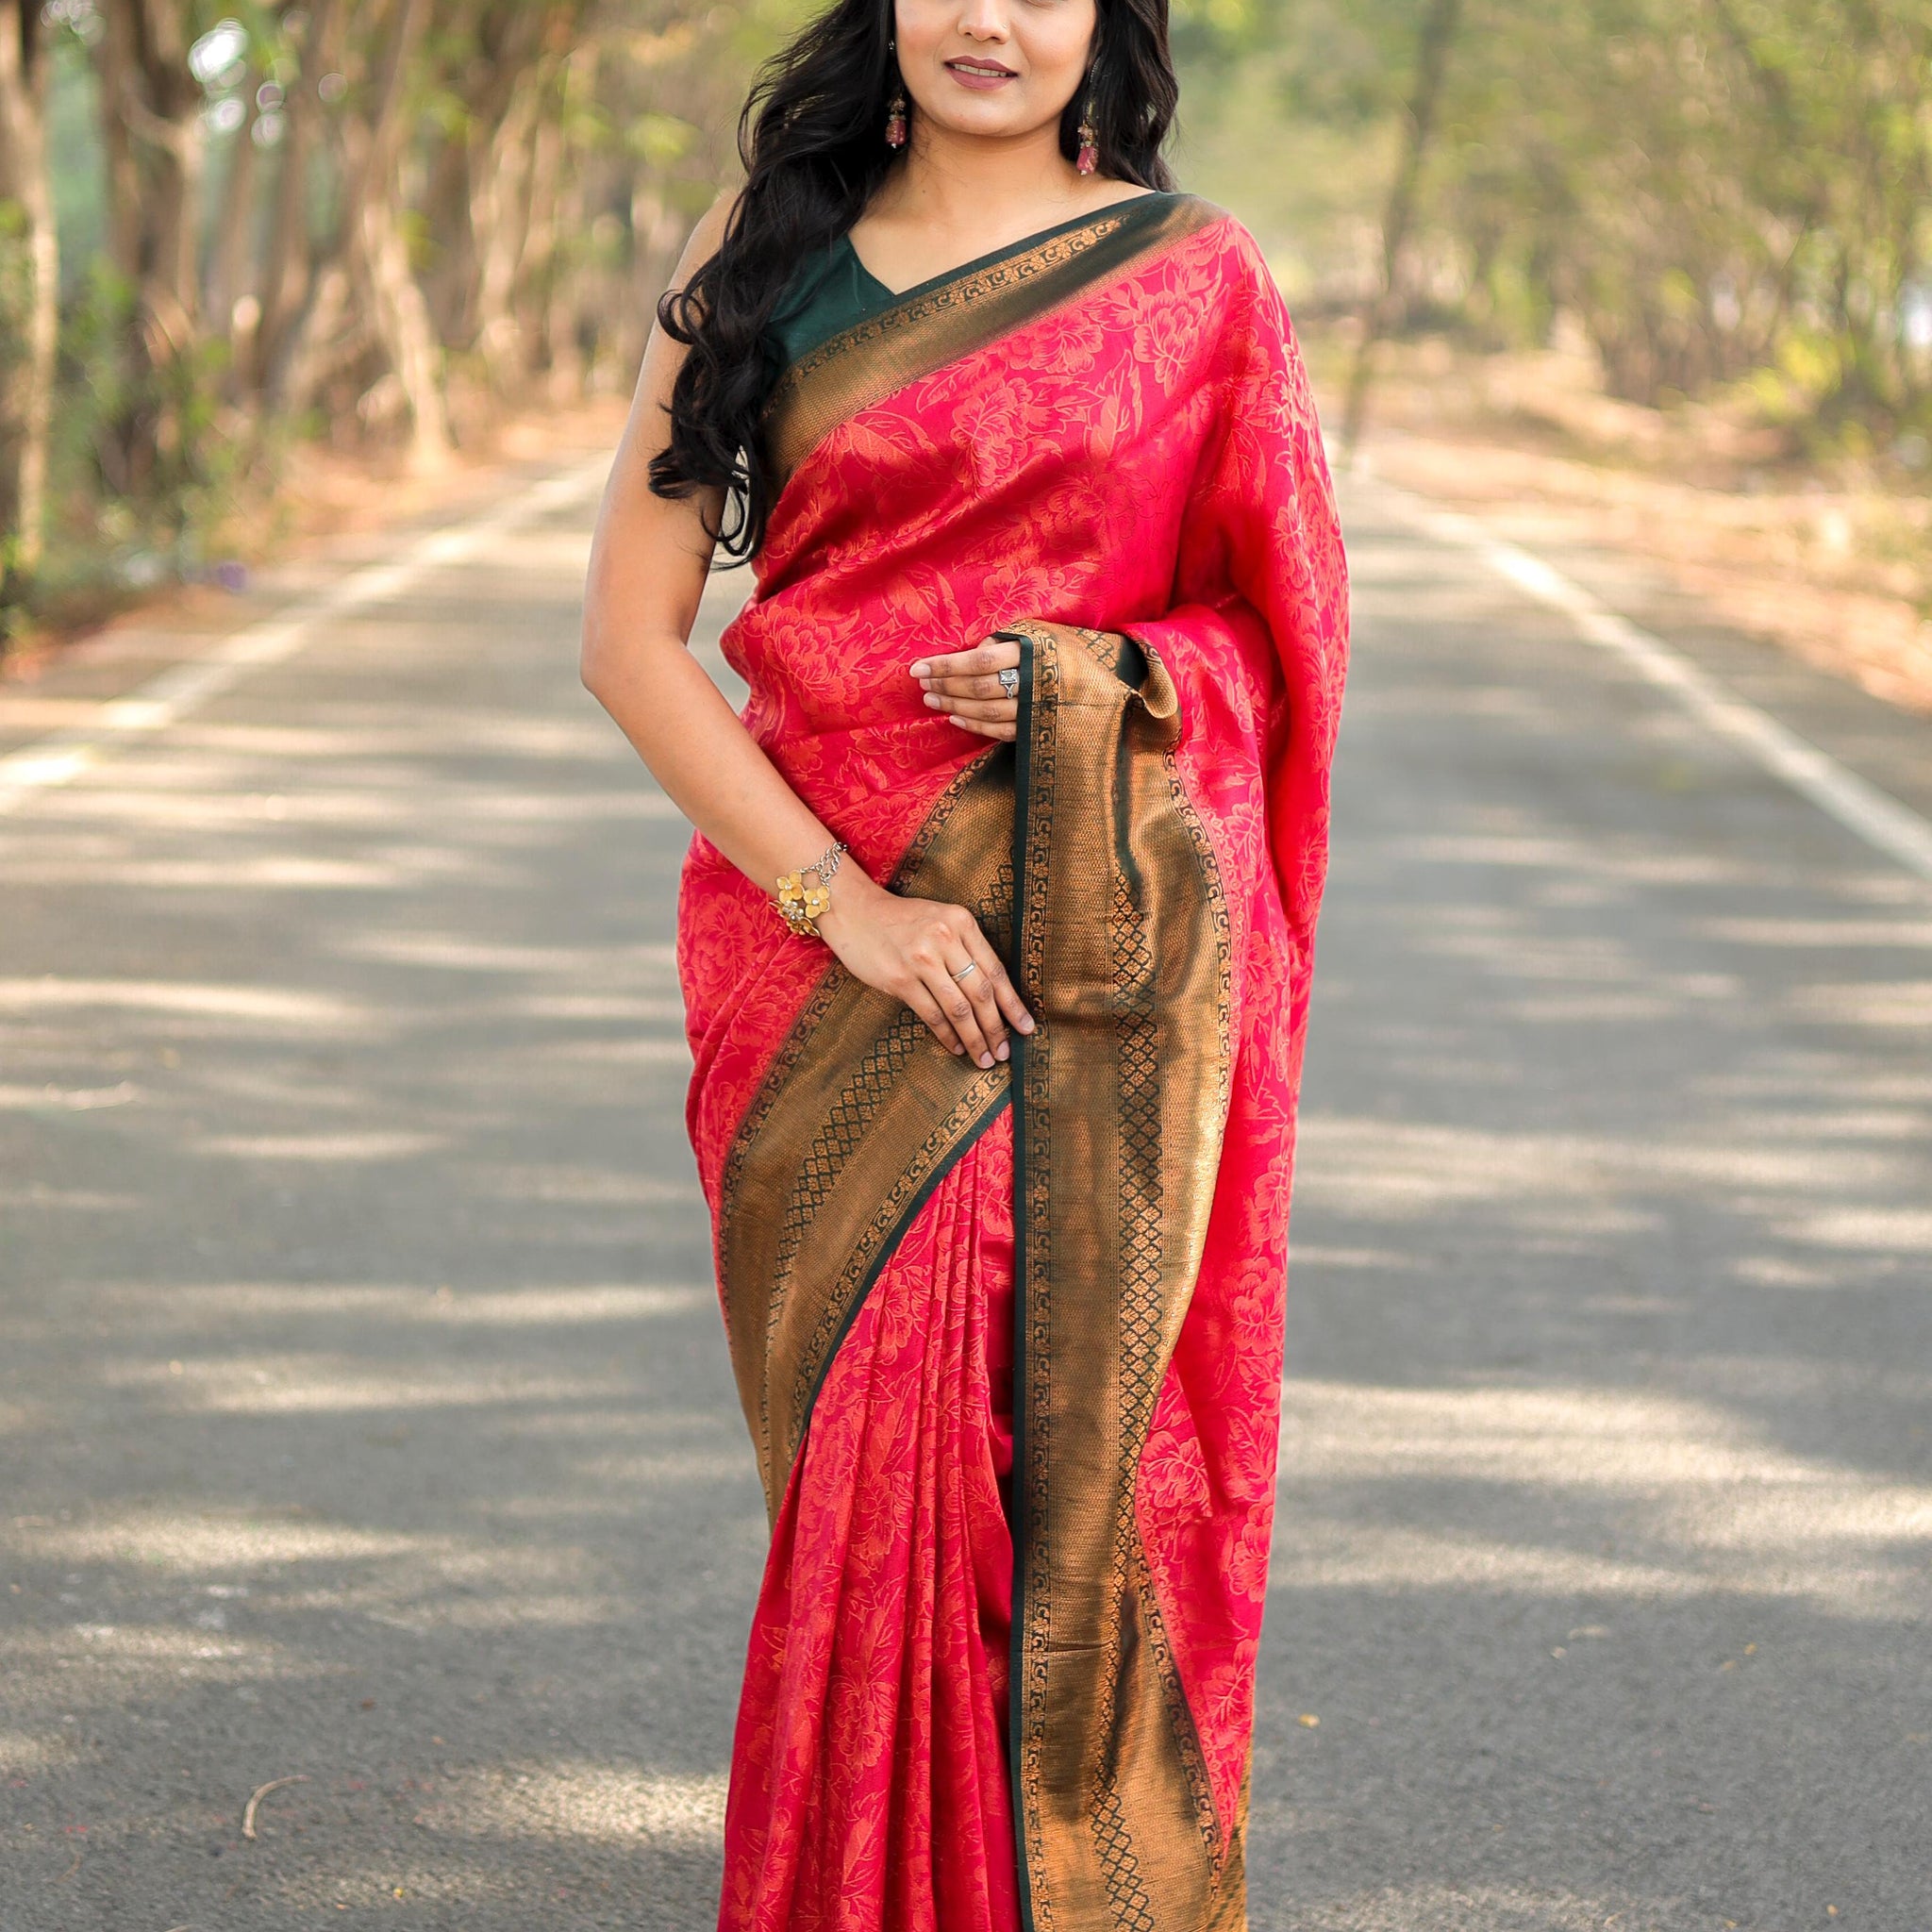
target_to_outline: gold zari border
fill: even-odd
[[[834,965],[815,991],[774,1061],[734,1140],[723,1186],[720,1249],[726,1324],[735,1373],[773,1521],[827,1364],[875,1277],[927,1193],[1007,1100],[1008,1067],[985,1070],[942,1049],[908,1008]],[[984,929],[1003,934],[1010,916],[1011,753],[1003,746],[969,767],[935,808],[900,869],[894,890],[974,908]]]
[[[1140,1457],[1201,1265],[1229,1099],[1231,958],[1225,895],[1212,848],[1174,766],[1179,700],[1165,665],[1130,638],[1032,621],[1009,627],[1023,652],[1020,739],[971,765],[932,811],[894,881],[899,891],[974,908],[988,933],[1012,936],[1012,969],[1040,1026],[991,1072],[942,1050],[906,1008],[834,966],[808,1003],[739,1128],[724,1174],[720,1248],[733,1364],[774,1521],[824,1374],[879,1271],[939,1179],[1010,1099],[1014,1119],[1017,1279],[1010,1742],[1019,1876],[1026,1932],[1245,1932],[1245,1784],[1231,1817],[1220,1817],[1140,1534],[1135,1504]]]
[[[1134,1498],[1141,1455],[1202,1259],[1229,1094],[1229,929],[1219,867],[1172,762],[1179,701],[1166,667],[1127,638],[1035,622],[1011,627],[1024,648],[1015,849],[1015,974],[1040,1027],[1016,1046],[1014,1097],[1018,1257],[1013,1644],[1010,1731],[1023,1899],[1031,1932],[1114,1932],[1117,1927],[1235,1932],[1245,1926],[1243,1818],[1219,1819],[1140,1538]]]
[[[1221,217],[1223,209],[1198,197],[1145,195],[1099,211],[1091,221],[899,302],[830,338],[783,371],[765,408],[767,445],[781,479],[787,479],[835,425],[917,380],[1074,297],[1097,281]]]

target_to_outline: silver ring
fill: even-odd
[[[1020,677],[1017,668],[1008,667],[997,672],[998,680],[1003,691],[1008,698],[1015,697],[1019,689]]]
[[[949,974],[958,982],[963,982],[966,978],[978,970],[976,961],[969,960],[965,966]]]

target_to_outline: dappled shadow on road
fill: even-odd
[[[681,1131],[684,1048],[670,923],[682,825],[576,683],[573,623],[582,533],[536,531],[434,593],[357,622],[14,820],[0,872],[9,914],[0,952],[0,1212],[7,1228],[1,1310],[0,1857],[8,1932],[95,1925],[248,1929],[325,1912],[333,1924],[691,1926],[715,1916],[725,1753],[764,1538],[764,1513],[726,1363],[703,1208]],[[252,1841],[240,1829],[251,1791],[292,1776],[261,1801]]]
[[[679,1120],[685,1075],[670,926],[678,824],[575,687],[567,533],[537,533],[435,595],[354,625],[18,819],[0,862],[0,1458],[4,1458],[0,1832],[10,1932],[98,1924],[253,1931],[307,1914],[495,1932],[603,1925],[686,1931],[714,1916],[725,1755],[765,1525],[712,1295],[708,1232]],[[1279,1526],[1260,1670],[1251,1855],[1256,1932],[1674,1932],[1927,1924],[1912,1807],[1932,1767],[1925,1579],[1932,1562],[1932,907],[1830,826],[1474,575],[1363,514],[1353,525],[1362,618],[1311,1044],[1294,1235]]]
[[[1478,575],[1366,518],[1356,525],[1363,623],[1339,782],[1336,869],[1322,941],[1295,1214],[1281,1486],[1255,1770],[1255,1924],[1266,1930],[1751,1926],[1932,1923],[1915,1809],[1932,1751],[1932,899],[1807,807]]]

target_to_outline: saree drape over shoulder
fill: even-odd
[[[895,300],[791,364],[767,418],[785,484],[725,656],[751,686],[744,721],[792,786],[876,880],[974,908],[1040,1023],[1008,1065],[982,1071],[780,923],[766,892],[697,838],[681,884],[680,961],[695,1062],[689,1120],[712,1215],[729,1347],[774,1524],[733,1753],[721,1925],[727,1932],[1183,1932],[1245,1926],[1243,1856],[1255,1671],[1273,1510],[1291,1158],[1347,631],[1344,561],[1314,413],[1286,310],[1251,236],[1209,203],[1169,194],[1131,200]],[[1005,630],[1024,652],[1019,743],[992,746],[924,708],[908,664]]]

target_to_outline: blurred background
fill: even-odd
[[[1266,244],[1348,443],[1384,431],[1390,467],[1424,487],[1586,512],[1677,558],[1740,621],[1845,667],[1888,697],[1932,708],[1932,0],[1181,0],[1174,25],[1185,92],[1174,154],[1184,184],[1236,210]],[[485,452],[508,418],[628,391],[655,298],[695,215],[732,171],[734,117],[754,69],[803,15],[795,0],[319,0],[242,7],[166,0],[8,0],[0,23],[0,631],[18,640],[81,622],[161,581],[234,567],[300,522],[331,460],[425,474]]]
[[[577,636],[592,516],[657,292],[732,158],[738,104],[797,15],[788,0],[0,1],[0,1926],[7,1932],[263,1932],[293,1925],[688,1932],[716,1914],[728,1741],[767,1540],[681,1111],[690,1076],[674,912],[689,827],[579,682]],[[1932,0],[1185,0],[1176,171],[1259,236],[1294,310],[1341,475],[1355,635],[1300,1132],[1276,1532],[1257,1680],[1249,1872],[1255,1932],[1917,1932],[1932,1924],[1924,1812],[1932,1752]],[[691,645],[731,690],[719,641],[748,580],[715,576]]]

